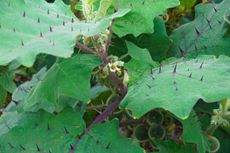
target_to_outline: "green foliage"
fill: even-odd
[[[203,153],[209,150],[208,141],[203,132],[201,128],[200,124],[196,115],[194,112],[192,112],[190,117],[189,118],[185,120],[181,120],[181,121],[183,125],[183,131],[182,140],[183,140],[190,143],[195,143],[197,145],[198,151],[199,153]]]
[[[5,0],[0,3],[0,145],[0,153],[144,153],[158,152],[163,153],[186,153],[225,152],[229,150],[229,139],[230,79],[230,29],[229,25],[230,7],[230,0],[215,0],[214,2],[193,0],[69,0]]]
[[[48,4],[42,0],[33,1],[27,0],[23,0],[15,1],[11,0],[1,1],[0,10],[0,37],[3,38],[0,43],[1,48],[0,49],[0,65],[4,65],[14,60],[26,66],[31,66],[35,59],[37,54],[44,53],[54,55],[60,57],[70,57],[73,52],[73,47],[75,43],[75,39],[77,35],[91,36],[95,35],[106,30],[110,24],[113,18],[124,16],[129,10],[121,10],[115,14],[104,18],[98,21],[80,21],[74,18],[74,16],[69,8],[60,0],[56,0],[55,3]]]
[[[31,91],[25,99],[26,103],[25,101],[23,108],[30,111],[36,111],[42,108],[43,109],[49,112],[60,111],[66,104],[62,102],[63,98],[68,97],[72,98],[86,102],[89,100],[90,94],[90,82],[92,69],[96,66],[100,64],[100,61],[96,57],[88,55],[77,55],[67,60],[62,60],[53,65],[41,80],[37,84]]]
[[[213,56],[201,56],[197,58],[188,60],[184,59],[174,60],[166,64],[159,67],[153,68],[146,68],[146,65],[143,69],[142,65],[136,66],[139,64],[132,64],[136,61],[132,61],[128,68],[131,73],[131,78],[128,92],[126,96],[121,103],[121,107],[131,110],[134,117],[139,118],[147,112],[155,108],[162,108],[168,110],[180,118],[185,119],[188,117],[193,107],[196,103],[199,98],[201,98],[207,102],[213,102],[218,101],[222,99],[229,98],[230,77],[230,73],[229,68],[230,61],[229,57],[223,56],[216,58]],[[132,75],[134,75],[134,80],[132,80]],[[140,69],[142,74],[139,75]],[[211,85],[214,88],[210,88]],[[183,94],[183,98],[181,97]]]
[[[194,21],[188,23],[180,27],[173,32],[171,36],[174,42],[169,51],[169,55],[175,54],[178,56],[196,57],[196,56],[201,54],[220,55],[224,54],[229,56],[230,54],[229,47],[230,49],[230,36],[228,32],[228,27],[225,21],[225,16],[229,16],[230,12],[229,8],[230,2],[229,0],[223,0],[223,2],[216,4],[203,4],[197,5],[195,10],[196,14]]]
[[[152,33],[153,31],[153,19],[157,16],[166,13],[166,9],[179,5],[179,0],[165,0],[157,1],[147,0],[143,1],[135,0],[122,0],[124,1],[120,1],[119,8],[120,9],[125,8],[129,8],[131,9],[130,13],[129,13],[122,18],[116,20],[115,24],[113,27],[114,32],[120,37],[124,36],[128,34],[133,34],[134,36],[138,36],[143,33]]]

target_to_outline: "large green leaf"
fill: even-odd
[[[19,114],[15,112],[5,113],[0,119],[0,145],[1,153],[35,153],[39,152],[48,153],[66,153],[73,149],[74,144],[78,139],[77,135],[81,134],[85,126],[82,118],[82,114],[78,112],[75,112],[71,109],[66,109],[58,115],[53,115],[43,111],[40,111],[36,113],[27,113]],[[133,142],[121,136],[118,130],[118,120],[114,120],[96,126],[82,139],[75,149],[74,153],[112,153],[116,152],[123,153],[143,153],[143,149],[140,148],[137,142]],[[128,146],[129,150],[126,150]]]
[[[50,114],[46,112],[40,111],[36,113],[26,113],[20,114],[15,112],[11,112],[3,114],[0,119],[0,147],[1,153],[35,153],[39,152],[48,153],[66,153],[70,150],[71,146],[76,140],[76,136],[82,132],[85,127],[84,122],[82,118],[82,114],[79,112],[75,112],[71,109],[65,109],[64,111],[57,115]]]
[[[194,112],[192,112],[189,118],[185,120],[181,120],[181,121],[183,125],[183,133],[181,137],[182,140],[189,143],[193,143],[197,145],[197,149],[199,153],[204,153],[209,150],[208,142],[207,137],[205,137],[204,133],[201,128],[200,124],[196,115]]]
[[[121,37],[126,35],[128,34],[132,34],[135,36],[137,36],[143,33],[152,33],[153,31],[153,19],[157,16],[161,14],[166,14],[166,10],[169,8],[179,5],[179,0],[147,0],[143,1],[139,0],[122,0],[119,5],[119,9],[130,8],[131,12],[126,15],[122,18],[118,19],[115,21],[115,25],[113,26],[113,30],[117,35]]]
[[[195,20],[184,25],[175,30],[171,36],[174,42],[170,49],[169,54],[172,55],[182,56],[194,57],[200,54],[209,54],[222,55],[220,54],[230,55],[230,35],[226,33],[228,29],[225,23],[225,16],[230,15],[230,0],[223,0],[223,2],[216,4],[203,4],[197,5],[195,10],[196,14]]]
[[[97,125],[91,130],[89,135],[86,135],[78,145],[76,149],[76,153],[143,153],[144,151],[139,145],[137,142],[132,142],[129,140],[120,135],[119,131],[118,120],[114,119],[115,120],[98,125]]]
[[[152,75],[149,67],[143,67],[143,64],[135,64],[135,61],[132,61],[133,64],[129,64],[127,68],[129,73],[131,73],[130,79],[130,83],[128,88],[128,92],[126,96],[121,103],[121,107],[131,110],[133,114],[133,116],[138,118],[152,109],[157,108],[162,108],[168,110],[180,118],[184,119],[188,117],[193,107],[200,98],[207,102],[213,102],[230,97],[230,58],[225,56],[216,57],[206,55],[208,56],[200,56],[196,59],[187,60],[183,58],[169,62],[165,65],[152,69]],[[144,73],[143,69],[145,69]]]
[[[124,15],[130,10],[120,10],[115,14],[106,17],[98,21],[78,21],[72,14],[70,9],[61,0],[57,0],[53,3],[49,4],[43,0],[16,0],[18,1],[10,0],[1,1],[0,8],[0,37],[5,39],[1,39],[0,44],[0,65],[4,65],[8,63],[13,60],[16,60],[20,63],[27,66],[31,66],[33,63],[37,54],[44,53],[53,55],[61,57],[70,57],[73,52],[73,47],[75,44],[75,39],[77,35],[93,36],[94,35],[104,31],[107,29],[113,19]]]
[[[23,109],[30,111],[36,111],[41,108],[49,112],[60,111],[66,104],[61,102],[63,97],[68,97],[72,98],[86,102],[89,100],[90,94],[90,85],[91,73],[93,68],[100,64],[100,60],[96,57],[88,55],[81,55],[79,54],[71,58],[63,60],[55,64],[50,68],[46,74],[43,79],[41,79],[28,95],[25,99],[25,103],[23,105]]]

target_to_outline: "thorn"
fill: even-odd
[[[70,143],[70,148],[73,152],[74,148],[72,144],[71,145]]]
[[[155,78],[152,74],[151,76],[152,80],[155,80]]]
[[[52,45],[55,46],[55,43],[54,40]]]
[[[200,80],[202,83],[203,79],[203,75]]]
[[[11,99],[13,100],[11,101],[17,105],[19,104],[19,102],[15,100]]]
[[[176,62],[173,72],[175,74],[177,70],[177,64]]]
[[[47,11],[48,16],[50,13],[49,8]]]
[[[200,69],[202,69],[204,62],[202,62],[200,66]]]
[[[0,23],[0,30],[2,26],[1,25]]]
[[[25,151],[27,149],[21,145],[19,145],[20,148]]]
[[[40,23],[40,19],[39,16],[37,22]]]
[[[21,39],[21,46],[24,46],[24,43]]]
[[[190,79],[192,76],[192,71],[189,76]]]
[[[150,68],[150,69],[150,73],[152,76],[153,72],[152,68]]]
[[[10,143],[7,144],[9,145],[12,150],[14,147],[14,146]]]
[[[176,81],[174,81],[173,84],[176,85]]]
[[[159,74],[162,73],[162,65],[160,64],[159,70]]]
[[[195,27],[195,30],[198,38],[200,35],[200,34],[199,30]]]
[[[223,24],[222,23],[219,19],[218,22],[219,24]]]
[[[26,17],[26,12],[24,10],[23,15],[23,17]]]
[[[63,21],[63,26],[65,26],[65,21]]]
[[[175,90],[178,91],[178,88],[176,86]]]
[[[13,28],[13,32],[16,32],[16,30],[17,29]]]
[[[59,18],[59,14],[57,14],[57,18]]]
[[[43,35],[41,31],[40,33],[40,37],[43,37]]]
[[[38,145],[36,144],[37,151],[40,152],[41,151]]]
[[[143,6],[145,3],[145,1],[143,1],[142,4]]]
[[[212,29],[211,22],[207,17],[206,19],[208,24],[210,28],[211,29]]]
[[[216,13],[217,11],[217,9],[215,5],[213,8]]]
[[[74,19],[72,17],[71,22],[74,23]]]
[[[180,46],[179,49],[181,53],[182,56],[184,57],[186,55],[186,51],[184,51]]]
[[[49,124],[48,122],[47,129],[49,132],[51,129]]]
[[[131,2],[130,5],[131,8],[133,6]]]
[[[109,143],[108,145],[107,143],[106,149],[109,149],[111,147],[111,143]]]
[[[147,84],[146,84],[149,89],[151,89],[151,86]]]
[[[51,33],[52,32],[53,32],[51,25],[49,29]]]
[[[66,127],[64,127],[65,131],[65,134],[69,134],[69,132]]]

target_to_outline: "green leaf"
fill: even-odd
[[[194,146],[181,144],[176,144],[174,141],[170,140],[167,141],[157,142],[156,143],[160,150],[158,153],[196,153],[193,147]]]
[[[90,134],[85,136],[78,145],[77,150],[76,148],[76,153],[117,153],[143,153],[144,151],[139,145],[137,142],[133,142],[120,135],[119,131],[118,120],[114,119],[115,120],[98,125],[95,126],[90,132]]]
[[[138,37],[137,43],[140,47],[148,49],[150,53],[153,60],[157,61],[161,61],[165,59],[167,54],[167,52],[172,42],[167,34],[164,21],[161,17],[156,17],[154,20],[154,33],[147,34],[143,34]]]
[[[61,102],[63,97],[67,97],[79,100],[86,102],[89,100],[90,94],[90,85],[91,73],[93,68],[100,64],[100,62],[97,57],[92,56],[88,55],[81,55],[79,54],[71,58],[63,60],[55,64],[48,70],[46,74],[32,90],[25,99],[26,103],[25,101],[23,108],[30,111],[36,111],[41,108],[49,112],[60,111],[64,107],[66,103]]]
[[[196,14],[195,20],[184,25],[175,30],[171,36],[174,42],[170,48],[169,53],[171,55],[181,56],[181,55],[189,57],[195,57],[200,54],[210,54],[219,55],[224,54],[229,56],[230,54],[229,47],[230,49],[230,35],[226,33],[228,29],[226,25],[225,16],[230,15],[230,10],[229,8],[230,4],[230,0],[223,0],[223,2],[216,4],[203,4],[197,5],[195,10]]]
[[[119,8],[119,9],[130,8],[131,12],[126,15],[122,18],[118,19],[115,21],[115,25],[113,27],[113,31],[120,37],[124,36],[128,34],[133,34],[134,36],[138,36],[143,33],[153,33],[153,19],[157,16],[161,14],[166,14],[166,9],[174,7],[180,4],[179,0],[147,0],[143,1],[137,0],[122,0],[124,1],[120,1]]]
[[[184,119],[188,117],[193,107],[200,98],[207,102],[213,102],[228,98],[230,97],[230,66],[230,58],[225,56],[216,57],[206,55],[208,56],[200,56],[196,59],[188,60],[184,58],[172,61],[165,65],[152,69],[153,75],[150,74],[150,69],[146,70],[143,75],[142,65],[135,64],[135,69],[127,67],[129,73],[133,73],[135,80],[133,80],[131,75],[131,83],[128,88],[128,92],[126,96],[121,103],[121,107],[131,110],[133,114],[133,116],[138,118],[149,111],[155,108],[162,108],[168,110],[174,114],[178,117]],[[140,71],[140,78],[138,72],[129,72],[136,69]],[[131,63],[129,66],[132,67]],[[143,69],[147,69],[146,67]]]
[[[154,63],[148,50],[146,49],[142,49],[137,46],[131,42],[126,41],[126,44],[128,48],[128,53],[133,59],[147,63],[153,65],[153,63]]]
[[[7,92],[1,85],[0,87],[0,108],[1,108],[3,104],[4,106],[7,96]]]
[[[91,36],[95,35],[106,30],[114,18],[120,17],[126,14],[129,10],[121,9],[116,13],[109,16],[105,17],[98,21],[80,21],[75,18],[68,6],[64,4],[61,0],[57,0],[53,3],[48,3],[43,0],[38,0],[34,1],[28,0],[6,0],[1,2],[0,9],[0,38],[5,38],[0,41],[0,65],[5,65],[11,61],[15,60],[22,64],[26,66],[32,66],[33,63],[37,54],[43,53],[52,55],[60,57],[70,57],[73,52],[73,47],[75,44],[75,39],[77,35]]]
[[[203,132],[201,128],[200,124],[196,115],[195,112],[192,112],[190,116],[190,117],[185,120],[180,120],[183,125],[183,133],[181,137],[182,140],[189,143],[195,143],[197,145],[197,149],[199,153],[204,153],[209,150],[208,143],[208,141]]]
[[[21,114],[14,112],[5,113],[1,116],[0,121],[0,147],[1,153],[37,153],[35,152],[67,153],[70,149],[70,144],[74,144],[76,140],[76,135],[81,134],[85,126],[82,118],[82,114],[79,112],[75,112],[71,109],[66,109],[59,114],[55,115],[42,111],[35,113],[25,113]]]

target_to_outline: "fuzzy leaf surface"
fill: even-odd
[[[5,65],[14,60],[26,66],[32,66],[37,54],[43,53],[66,58],[71,56],[73,52],[73,47],[75,44],[75,40],[77,35],[91,36],[95,35],[106,30],[114,18],[123,16],[130,10],[120,10],[116,13],[109,16],[105,17],[98,21],[79,21],[71,12],[70,8],[61,1],[63,0],[57,0],[53,3],[48,3],[44,0],[16,0],[18,1],[10,0],[6,0],[1,2],[0,7],[0,38],[2,38],[0,42],[0,65]]]
[[[230,15],[230,10],[229,8],[230,4],[230,0],[225,0],[218,4],[203,4],[197,5],[195,10],[196,14],[194,21],[188,23],[180,27],[173,32],[171,36],[174,42],[172,46],[170,47],[169,54],[172,55],[192,57],[196,57],[196,56],[201,54],[216,55],[220,55],[224,54],[230,56],[230,36],[228,32],[228,27],[226,24],[225,17]]]
[[[138,118],[154,108],[162,108],[171,112],[181,119],[184,119],[188,117],[193,107],[200,98],[207,102],[213,102],[228,98],[230,97],[230,58],[225,56],[216,57],[206,55],[208,56],[200,56],[196,59],[183,59],[173,60],[162,66],[158,67],[152,69],[152,76],[150,69],[142,64],[136,64],[133,62],[127,68],[132,75],[130,77],[130,83],[128,88],[128,92],[126,96],[121,103],[121,107],[131,110],[134,117]]]

